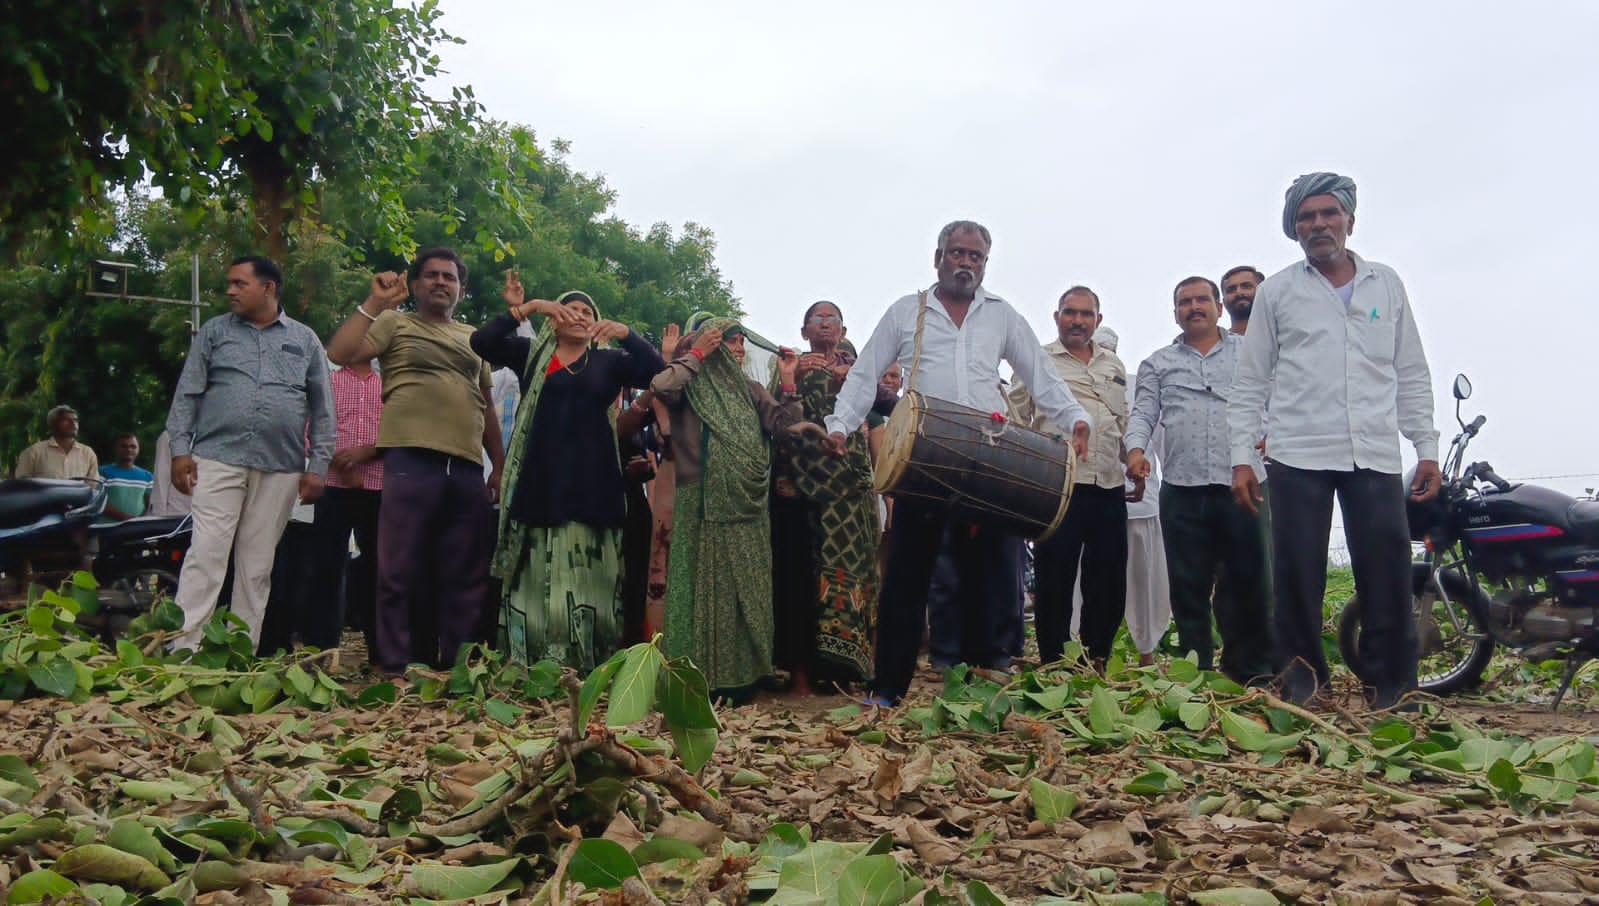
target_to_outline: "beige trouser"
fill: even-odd
[[[226,577],[231,549],[235,568],[230,606],[233,612],[246,623],[252,643],[258,643],[269,594],[275,550],[297,498],[300,473],[268,472],[195,457],[198,476],[192,499],[193,537],[182,568],[175,601],[185,615],[182,634],[174,641],[173,649],[193,649],[199,645],[203,628],[215,611],[218,597]]]

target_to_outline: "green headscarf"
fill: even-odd
[[[710,522],[739,522],[758,518],[765,510],[770,468],[770,452],[750,390],[748,380],[727,348],[718,345],[706,358],[685,391],[687,401],[704,425],[702,478],[705,519]],[[724,336],[742,331],[741,325],[730,317],[711,318],[699,326],[699,330],[721,330]]]
[[[528,527],[510,517],[510,499],[519,479],[531,426],[546,377],[557,347],[557,337],[553,319],[546,318],[532,344],[522,377],[525,389],[519,403],[511,435],[506,445],[497,543],[491,565],[492,574],[506,581],[508,588],[525,562]],[[599,319],[597,306],[589,295],[574,289],[563,294],[554,301],[563,305],[576,300],[586,303]],[[608,407],[608,416],[614,433],[616,414],[615,407]],[[613,443],[610,452],[620,460],[619,447]]]

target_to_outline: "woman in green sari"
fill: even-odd
[[[504,293],[511,311],[485,324],[472,336],[472,349],[495,367],[512,367],[520,374],[523,393],[506,453],[498,539],[491,570],[503,583],[499,630],[500,642],[517,664],[549,659],[582,670],[592,670],[620,646],[623,634],[621,533],[625,517],[625,488],[615,432],[616,402],[622,387],[644,387],[665,364],[654,346],[620,323],[600,320],[593,300],[583,292],[567,292],[554,301],[525,300],[521,283],[511,273]],[[534,314],[546,316],[534,340],[516,334],[517,324]],[[602,342],[619,341],[621,349],[599,348]]]
[[[691,349],[655,377],[650,388],[670,412],[677,486],[666,608],[666,650],[669,657],[688,656],[705,674],[714,696],[737,704],[748,700],[772,670],[773,619],[767,495],[771,461],[768,437],[798,422],[802,413],[795,391],[795,356],[786,354],[778,362],[782,403],[740,370],[744,343],[743,328],[731,318],[714,318],[701,325]]]

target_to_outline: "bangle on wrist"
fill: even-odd
[[[377,320],[377,316],[370,314],[364,307],[364,302],[357,305],[356,311],[370,320],[374,322]]]
[[[703,363],[705,359],[705,353],[697,348],[691,348],[689,351],[697,360]]]
[[[797,394],[797,385],[792,383],[780,384],[780,391],[784,394],[789,395],[793,395]]]

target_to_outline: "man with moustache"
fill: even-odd
[[[1233,504],[1227,407],[1243,339],[1220,329],[1216,285],[1203,276],[1185,278],[1174,289],[1174,315],[1182,333],[1175,342],[1154,352],[1139,366],[1134,403],[1126,435],[1128,476],[1146,479],[1152,470],[1145,452],[1157,427],[1164,427],[1163,481],[1159,502],[1172,608],[1182,650],[1196,652],[1200,669],[1214,669],[1210,597],[1215,584],[1214,617],[1222,637],[1221,671],[1241,684],[1275,675],[1277,665],[1270,621],[1264,522],[1259,514],[1247,512]],[[1261,467],[1257,456],[1249,465],[1258,472]]]
[[[26,448],[18,458],[14,473],[15,478],[84,479],[96,477],[100,468],[97,455],[91,447],[77,442],[79,430],[79,417],[76,410],[66,405],[58,405],[48,410],[46,423],[51,436]]]
[[[1002,358],[1034,388],[1037,407],[1069,436],[1076,456],[1086,457],[1092,421],[1047,360],[1026,320],[1002,298],[981,288],[992,241],[988,229],[972,221],[954,221],[941,230],[933,258],[938,281],[924,292],[905,295],[890,306],[863,347],[838,396],[833,414],[826,418],[829,450],[844,456],[848,434],[858,429],[877,396],[879,378],[896,360],[912,373],[918,392],[984,411],[1003,413],[1007,407],[1000,389],[999,363]],[[1016,589],[1013,539],[996,531],[951,522],[944,509],[912,498],[896,502],[884,584],[881,590],[872,703],[896,705],[906,693],[914,672],[922,638],[931,572],[947,527],[955,564],[965,643],[969,648],[980,638],[991,651],[968,651],[969,659],[989,664],[1009,661],[1009,653],[986,625],[993,622],[992,606],[1012,606]],[[915,362],[919,313],[925,305],[920,362]]]
[[[175,602],[185,614],[182,632],[174,642],[174,649],[195,649],[212,614],[232,556],[234,571],[230,609],[246,623],[252,643],[259,643],[271,585],[275,551],[297,499],[308,505],[320,497],[333,449],[335,426],[327,364],[321,342],[310,328],[288,317],[281,308],[282,273],[274,261],[258,255],[237,258],[227,272],[229,313],[208,320],[195,335],[176,388],[165,427],[170,437],[172,485],[183,495],[192,495],[193,538],[183,563]]]
[[[453,665],[459,646],[472,640],[488,592],[488,508],[497,497],[504,458],[500,427],[493,403],[491,369],[469,346],[473,328],[453,319],[467,276],[465,263],[453,249],[435,248],[420,252],[410,267],[410,291],[397,273],[375,274],[369,295],[339,329],[327,347],[330,360],[347,367],[377,359],[383,382],[383,407],[376,446],[384,466],[377,539],[376,649],[371,659],[385,675],[398,676],[414,656],[441,668]],[[421,633],[413,647],[413,618],[424,622],[431,616],[437,633]],[[416,311],[403,314],[397,310],[409,295],[415,299]],[[481,455],[487,449],[492,470],[485,485]]]
[[[1220,286],[1222,295],[1222,302],[1229,316],[1231,333],[1241,336],[1246,334],[1258,287],[1265,280],[1265,275],[1253,266],[1242,265],[1231,268],[1223,275]]]
[[[1306,257],[1265,280],[1257,295],[1228,407],[1234,501],[1252,513],[1263,499],[1253,465],[1255,444],[1270,435],[1277,638],[1287,665],[1283,678],[1283,696],[1299,704],[1309,701],[1330,681],[1321,639],[1328,539],[1334,495],[1342,511],[1361,607],[1360,673],[1378,708],[1392,707],[1416,685],[1416,628],[1411,615],[1410,556],[1398,434],[1413,444],[1419,461],[1408,495],[1417,502],[1435,498],[1441,484],[1430,374],[1404,285],[1393,269],[1358,256],[1345,245],[1354,225],[1356,186],[1348,177],[1322,172],[1302,176],[1287,190],[1281,226]]]
[[[1081,568],[1083,606],[1078,633],[1093,663],[1103,666],[1126,612],[1127,508],[1122,442],[1128,415],[1126,368],[1115,353],[1092,339],[1102,320],[1098,295],[1086,286],[1072,286],[1060,297],[1054,317],[1059,337],[1042,348],[1075,397],[1089,412],[1097,428],[1085,462],[1077,471],[1076,482],[1064,520],[1052,537],[1035,543],[1035,620],[1041,661],[1047,664],[1061,659],[1072,621],[1073,591]],[[1038,430],[1046,429],[1024,378],[1016,376],[1009,395],[1018,419]],[[1131,494],[1141,499],[1141,486]]]

